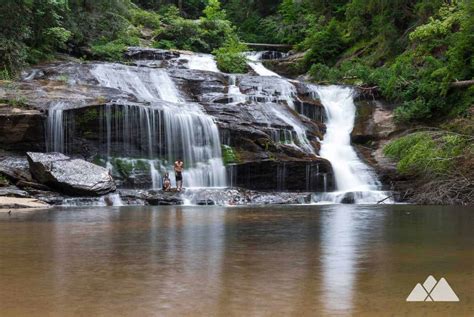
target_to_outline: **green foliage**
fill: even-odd
[[[400,138],[393,141],[384,148],[384,154],[399,161],[396,169],[403,174],[409,174],[428,175],[433,176],[447,174],[453,166],[455,160],[463,151],[468,144],[468,139],[460,135],[456,134],[440,132],[439,133],[427,132],[417,132]]]
[[[225,11],[221,9],[221,4],[219,0],[209,0],[207,5],[203,11],[206,20],[226,20],[226,15]]]
[[[120,40],[110,42],[103,44],[96,44],[91,46],[91,50],[95,57],[99,59],[114,61],[120,61],[124,59],[124,53],[128,45],[124,43],[124,42]]]
[[[167,24],[157,37],[154,46],[160,48],[173,48],[210,53],[215,49],[220,47],[229,39],[236,36],[235,30],[230,22],[225,19],[225,12],[220,9],[220,2],[216,0],[209,3],[204,10],[204,16],[197,20],[184,19],[179,15],[179,11],[174,7],[168,7],[163,13],[162,21]]]
[[[2,174],[0,174],[0,187],[5,186],[7,186],[9,183],[8,179]]]
[[[0,71],[0,80],[3,80],[8,81],[12,80],[12,77],[10,73],[7,69],[3,69],[1,70]]]
[[[237,154],[232,147],[226,145],[222,145],[222,155],[223,161],[225,165],[237,163],[239,162],[239,159]]]
[[[425,15],[427,10],[440,9],[437,13],[422,24],[408,32],[406,37],[409,41],[402,51],[398,46],[404,38],[397,35],[400,31],[394,30],[390,23],[380,31],[374,33],[374,40],[364,39],[371,30],[365,30],[361,24],[357,29],[360,34],[356,34],[351,30],[341,31],[346,34],[337,41],[341,44],[348,43],[348,38],[360,39],[344,53],[334,66],[332,56],[337,55],[337,46],[331,54],[329,50],[325,57],[326,47],[323,40],[317,41],[319,37],[325,38],[316,32],[311,36],[317,38],[314,45],[316,54],[310,50],[306,56],[306,62],[311,65],[310,73],[315,81],[336,83],[345,82],[352,84],[376,86],[385,98],[400,105],[395,112],[398,122],[426,121],[443,116],[463,114],[472,105],[473,89],[453,89],[449,87],[453,81],[471,79],[474,74],[473,59],[474,35],[474,22],[472,18],[474,11],[474,5],[464,2],[441,6],[437,4],[429,6],[426,1],[418,1],[417,9]],[[356,28],[353,19],[367,12],[366,3],[352,1],[346,12],[346,18],[351,18],[346,27]],[[369,10],[381,10],[395,19],[402,19],[398,13],[387,13],[378,6]],[[372,16],[371,21],[376,22],[376,17]],[[371,23],[366,23],[366,28]]]
[[[190,20],[178,17],[171,22],[171,23],[167,25],[157,37],[157,41],[154,46],[160,48],[170,48],[170,43],[173,43],[172,47],[180,49],[195,51],[209,52],[209,49],[206,44],[201,35],[202,30],[201,29],[198,21]]]
[[[245,73],[247,70],[247,62],[246,58],[242,52],[249,50],[246,46],[234,38],[230,38],[223,46],[213,52],[216,57],[217,66],[221,71],[229,73]]]
[[[130,11],[131,13],[131,23],[134,25],[138,26],[142,26],[153,29],[160,29],[161,25],[161,19],[159,14],[155,12],[135,8]]]

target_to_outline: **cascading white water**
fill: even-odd
[[[57,102],[49,106],[48,110],[47,127],[47,144],[46,144],[48,152],[64,152],[65,148],[65,142],[64,115],[64,108],[66,107],[66,103],[62,102]]]
[[[293,99],[297,98],[297,94],[295,86],[288,81],[288,80],[269,70],[260,62],[263,52],[247,52],[246,55],[249,60],[248,64],[252,67],[257,74],[261,76],[271,76],[278,77],[278,79],[274,79],[273,85],[274,90],[277,94],[277,102],[285,102],[291,109],[295,109],[294,103]],[[299,144],[298,147],[305,152],[311,154],[315,154],[315,151],[313,147],[310,143],[306,135],[306,130],[303,124],[289,113],[280,108],[268,103],[265,103],[264,107],[267,108],[267,112],[272,113],[278,118],[293,128],[294,131]],[[285,133],[282,135],[285,136],[284,142],[290,145],[295,145],[294,141],[295,141],[291,134]],[[253,101],[258,102],[259,96]],[[263,88],[257,87],[259,91]],[[280,137],[282,134],[278,133]]]
[[[265,52],[248,52],[245,54],[249,61],[248,60],[248,65],[260,76],[266,76],[281,77],[281,76],[265,67],[260,60],[261,60],[262,54]]]
[[[214,56],[209,54],[200,54],[197,53],[193,54],[182,54],[180,58],[181,59],[187,60],[187,65],[189,69],[197,70],[201,70],[215,72],[219,72]]]
[[[237,85],[237,80],[235,75],[229,75],[228,95],[232,98],[232,102],[235,103],[242,103],[246,101],[247,99],[246,95],[241,92],[240,89]]]
[[[182,158],[186,165],[186,173],[183,174],[186,187],[221,187],[226,185],[226,174],[221,155],[221,148],[218,129],[212,118],[203,112],[199,104],[185,103],[175,86],[165,70],[134,67],[115,64],[100,64],[90,71],[103,86],[115,88],[134,94],[140,99],[151,103],[151,107],[139,106],[130,106],[122,107],[127,113],[121,116],[113,115],[113,111],[122,111],[108,106],[106,117],[115,117],[114,123],[107,123],[107,138],[109,144],[112,134],[123,134],[123,139],[128,138],[129,142],[134,142],[127,130],[134,128],[140,131],[141,138],[136,142],[147,142],[149,159],[155,158],[159,154],[164,159],[160,172],[168,171],[172,175],[172,162],[178,158]],[[152,177],[155,181],[156,187],[156,173]],[[158,154],[158,148],[163,150]],[[154,173],[152,168],[150,173]]]
[[[329,193],[323,193],[320,197],[321,201],[336,202],[341,202],[345,197],[347,200],[347,194],[352,193],[355,203],[375,203],[387,197],[388,193],[381,191],[381,184],[377,179],[374,172],[365,164],[361,160],[351,145],[350,135],[354,126],[356,108],[353,99],[353,92],[351,88],[339,86],[309,86],[319,97],[326,111],[327,117],[326,125],[327,129],[324,139],[321,145],[320,155],[330,161],[332,166],[335,178],[337,191]]]
[[[292,127],[296,134],[299,145],[294,144],[294,139],[292,138],[290,139],[292,144],[298,147],[306,153],[315,154],[314,148],[310,143],[306,135],[306,131],[304,127],[300,121],[299,121],[288,112],[282,109],[274,104],[264,104],[263,107],[266,108],[268,113],[272,113],[278,118],[287,124],[287,125]]]

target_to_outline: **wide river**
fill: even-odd
[[[0,214],[0,316],[333,316],[355,315],[360,316],[474,316],[474,212],[473,208],[398,205],[388,206],[329,205],[325,206],[295,206],[237,207],[125,207],[57,209],[27,213]],[[417,283],[423,283],[430,274],[437,280],[444,277],[459,298],[460,302],[406,302],[406,298]]]

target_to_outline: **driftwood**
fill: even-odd
[[[455,88],[461,88],[470,87],[468,86],[474,85],[474,80],[465,80],[463,81],[456,81],[451,83],[450,86],[450,87]]]
[[[395,196],[392,195],[390,195],[386,197],[381,200],[378,201],[377,204],[380,204],[386,200]]]

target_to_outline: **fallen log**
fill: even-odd
[[[469,80],[457,81],[451,83],[450,86],[450,87],[455,88],[461,88],[468,87],[472,85],[474,85],[474,78],[473,80]]]

